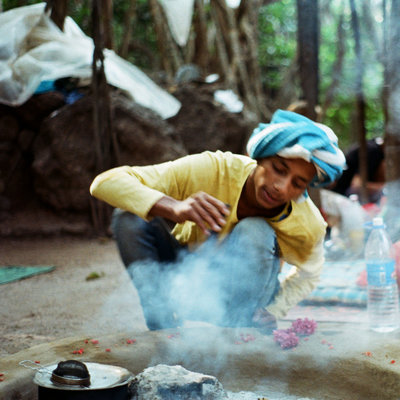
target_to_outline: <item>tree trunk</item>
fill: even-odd
[[[400,90],[400,71],[399,67],[400,63],[400,1],[392,1],[390,20],[388,43],[389,48],[387,69],[388,108],[388,118],[385,135],[385,156],[386,172],[387,194],[387,205],[386,224],[393,240],[396,241],[400,240],[400,219],[399,215],[400,203],[400,165],[399,161],[400,147],[400,112],[399,114],[400,100],[398,94]]]
[[[103,4],[102,5],[103,12],[101,16],[102,21],[103,25],[104,45],[105,48],[112,49],[114,48],[113,41],[113,30],[112,26],[113,14],[113,7],[112,0],[102,0]]]
[[[137,0],[130,0],[129,7],[125,15],[124,22],[124,33],[122,41],[120,48],[119,55],[123,58],[127,58],[129,50],[129,45],[132,39],[133,27],[136,21],[137,17],[137,12],[136,8],[137,4]]]
[[[155,32],[157,40],[157,44],[161,59],[161,65],[166,73],[168,79],[172,79],[173,73],[171,62],[168,56],[168,53],[164,38],[162,19],[162,15],[160,13],[160,8],[157,0],[149,0],[149,5],[151,12],[153,20]]]
[[[149,0],[149,3],[153,19],[157,38],[157,42],[161,56],[162,65],[167,74],[167,79],[172,80],[177,71],[183,63],[183,61],[169,28],[167,20],[161,7],[157,0]]]
[[[259,115],[266,119],[270,119],[272,112],[268,108],[262,86],[261,73],[258,51],[258,16],[261,5],[259,0],[242,0],[239,9],[239,23],[240,31],[246,40],[244,41],[247,45],[247,49],[242,49],[242,53],[247,54],[246,62],[249,73],[251,89],[255,96],[257,102],[257,106],[259,111]]]
[[[356,68],[356,125],[359,148],[359,171],[362,183],[361,188],[361,203],[366,203],[368,199],[367,191],[366,187],[368,171],[367,167],[368,167],[366,138],[365,117],[365,99],[363,89],[363,82],[364,68],[361,48],[361,44],[359,24],[358,16],[354,0],[350,0],[351,18],[354,36],[355,44]]]
[[[68,0],[47,0],[45,10],[46,12],[50,10],[51,10],[50,18],[54,21],[55,24],[59,27],[62,32],[64,28],[64,22],[66,17],[68,13]]]
[[[313,120],[317,120],[317,108],[319,101],[319,28],[318,5],[318,0],[297,0],[298,24],[297,22],[298,32],[298,61],[301,91],[302,91],[302,98],[306,103],[306,116]],[[311,198],[318,208],[321,206],[320,192],[310,187],[309,193]]]
[[[318,0],[297,0],[298,20],[298,58],[300,79],[300,83],[302,91],[302,98],[306,101],[307,107],[307,116],[311,119],[316,120],[316,109],[319,99],[319,67],[318,63],[319,53],[319,29],[318,6]]]
[[[228,87],[236,93],[238,93],[238,83],[235,75],[234,68],[229,59],[229,55],[226,47],[218,12],[215,8],[211,7],[211,16],[214,23],[216,33],[215,36],[216,45],[221,72],[226,83]]]
[[[258,120],[261,116],[258,107],[254,92],[251,90],[249,73],[243,58],[243,50],[239,38],[239,32],[234,12],[231,8],[227,6],[225,0],[211,0],[210,5],[215,8],[219,17],[220,25],[221,28],[225,28],[225,45],[227,49],[227,52],[230,57],[230,63],[234,72],[237,76],[236,80],[238,83],[239,90],[246,106],[250,111],[256,115]]]
[[[105,24],[101,17],[104,16],[103,0],[94,0],[92,17],[93,19],[93,32],[94,50],[92,68],[93,117],[94,144],[96,156],[96,174],[112,167],[115,161],[113,158],[113,151],[118,161],[119,158],[117,141],[112,129],[112,124],[111,107],[107,82],[104,67],[104,56],[103,52],[104,46],[104,31]],[[110,216],[110,210],[104,203],[91,198],[91,207],[93,224],[96,232],[100,235],[106,235],[107,229],[107,222]]]
[[[209,57],[207,44],[208,45],[207,19],[204,7],[203,0],[195,0],[195,14],[193,22],[195,29],[196,34],[195,41],[195,46],[194,63],[199,66],[203,74],[208,74]]]

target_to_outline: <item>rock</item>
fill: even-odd
[[[178,84],[186,83],[190,82],[199,81],[201,77],[200,71],[199,67],[193,64],[185,64],[179,68],[176,74],[175,79]]]
[[[11,107],[0,104],[0,117],[4,127],[12,127],[1,132],[3,139],[0,144],[0,176],[3,186],[2,194],[11,208],[8,213],[7,224],[3,221],[3,232],[24,232],[47,233],[47,217],[40,223],[33,221],[25,227],[15,224],[23,210],[38,209],[38,216],[53,213],[56,218],[62,217],[66,224],[65,229],[57,223],[58,230],[78,233],[87,228],[71,229],[67,222],[67,214],[74,219],[81,217],[85,222],[93,217],[89,187],[92,181],[99,171],[96,166],[95,138],[93,132],[92,98],[89,87],[81,92],[87,95],[71,104],[66,104],[64,95],[59,92],[51,92],[35,95],[20,107]],[[164,120],[151,110],[139,105],[116,90],[111,91],[112,123],[119,151],[119,160],[113,159],[109,167],[121,165],[146,165],[175,159],[190,153],[197,153],[206,150],[219,150],[243,153],[246,141],[254,126],[240,114],[233,114],[213,102],[213,86],[192,82],[179,84],[173,94],[182,102],[182,108],[175,117]]]
[[[202,89],[199,87],[194,88],[188,85],[177,88],[173,95],[183,104],[178,114],[168,120],[168,121],[175,129],[190,154],[198,153],[207,150],[213,151],[217,150],[228,151],[241,154],[244,153],[247,140],[255,126],[254,123],[246,121],[242,114],[229,112],[221,105],[214,102],[212,89]]]
[[[5,115],[1,116],[0,114],[0,140],[3,141],[11,141],[15,140],[18,134],[19,129],[19,125],[17,119],[14,117],[10,115]]]
[[[130,386],[131,400],[227,400],[228,396],[221,384],[215,377],[194,372],[189,371],[179,365],[171,366],[160,364],[153,367],[146,368],[143,372],[135,376]]]
[[[34,130],[38,130],[44,118],[45,118],[53,112],[63,107],[65,103],[64,95],[59,92],[48,92],[46,93],[40,94],[32,96],[29,100],[19,107],[12,108],[10,107],[11,112],[26,126],[24,127]]]
[[[31,130],[24,129],[19,132],[18,139],[18,144],[20,148],[24,151],[28,151],[30,148],[34,140],[35,134],[36,133]]]
[[[91,96],[86,96],[74,103],[63,107],[58,112],[51,115],[44,120],[34,146],[34,161],[32,166],[35,176],[35,191],[43,202],[58,210],[70,210],[84,212],[88,212],[90,201],[89,186],[99,171],[96,171],[96,163],[95,138],[93,130],[92,100]],[[116,93],[112,97],[113,129],[117,139],[120,155],[119,161],[114,161],[113,165],[104,166],[104,170],[118,165],[141,165],[161,162],[176,158],[187,153],[180,141],[173,137],[174,129],[155,113],[135,103]]]

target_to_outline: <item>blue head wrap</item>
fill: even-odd
[[[247,151],[250,157],[256,159],[264,158],[275,155],[287,158],[301,158],[313,163],[316,167],[317,173],[310,186],[317,187],[325,186],[339,178],[345,165],[345,156],[338,146],[338,139],[332,130],[325,125],[313,121],[299,114],[290,111],[278,110],[273,115],[270,124],[261,123],[253,132],[247,144]]]

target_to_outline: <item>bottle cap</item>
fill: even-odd
[[[383,220],[383,218],[381,217],[374,217],[373,220],[373,226],[382,226],[384,225]]]
[[[349,199],[353,202],[358,202],[359,200],[359,198],[357,194],[351,194],[349,197]]]

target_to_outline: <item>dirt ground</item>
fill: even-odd
[[[235,391],[266,388],[265,377],[271,376],[281,393],[297,394],[298,399],[308,396],[317,399],[341,400],[351,398],[356,400],[383,399],[394,400],[393,393],[399,393],[399,365],[400,353],[398,335],[379,337],[366,335],[359,326],[330,324],[319,324],[318,332],[293,351],[284,351],[274,344],[272,338],[254,333],[256,339],[245,347],[236,345],[237,336],[234,330],[228,330],[228,335],[189,327],[182,331],[182,340],[173,340],[163,331],[147,332],[137,293],[119,257],[115,242],[111,239],[93,239],[64,236],[55,236],[50,238],[0,239],[0,265],[54,265],[53,271],[0,286],[0,365],[5,377],[2,388],[7,394],[0,392],[0,399],[31,398],[13,396],[23,389],[21,382],[25,382],[28,389],[33,390],[31,371],[25,370],[18,365],[23,354],[24,359],[36,360],[38,356],[44,363],[63,358],[86,337],[104,338],[108,335],[112,353],[105,353],[103,347],[85,349],[85,360],[124,366],[136,374],[151,364],[164,363],[184,365],[188,359],[188,370],[205,372],[220,378],[225,387]],[[140,345],[127,348],[124,340],[127,331]],[[216,359],[227,363],[223,370],[213,369]],[[86,280],[93,273],[99,274],[99,279]],[[332,342],[332,350],[327,350],[326,342]],[[220,336],[223,343],[214,342]]]
[[[0,266],[18,265],[23,266],[52,265],[56,267],[53,271],[14,282],[0,285],[0,356],[12,354],[35,345],[81,334],[97,336],[131,330],[139,332],[147,330],[141,310],[136,290],[132,284],[119,257],[114,241],[110,239],[87,239],[64,236],[49,238],[11,239],[1,238],[0,243]],[[86,280],[92,274],[100,275],[98,279]]]

